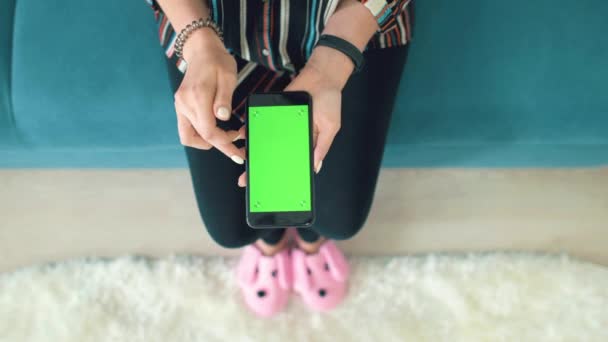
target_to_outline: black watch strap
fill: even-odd
[[[347,56],[353,61],[356,73],[362,69],[364,62],[364,57],[357,47],[351,43],[339,37],[331,35],[324,34],[321,35],[316,44],[316,46],[326,46],[337,50],[343,53]]]

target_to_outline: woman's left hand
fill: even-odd
[[[335,137],[341,126],[341,106],[342,90],[353,69],[352,62],[340,52],[326,47],[317,47],[306,65],[285,89],[285,91],[306,91],[311,95],[313,104],[313,123],[314,169],[317,174],[321,169],[322,163],[330,148]],[[246,186],[246,174],[244,173],[238,178],[238,185],[242,187]]]

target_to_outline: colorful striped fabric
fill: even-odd
[[[213,20],[223,29],[225,47],[237,58],[238,72],[238,85],[234,95],[234,113],[242,119],[244,100],[249,93],[256,91],[280,90],[285,87],[294,76],[305,64],[326,23],[338,5],[339,0],[207,0]],[[406,45],[411,38],[412,12],[412,0],[360,0],[376,18],[380,28],[367,45],[367,49],[385,48]],[[174,55],[174,46],[177,35],[168,19],[155,0],[145,0],[154,8],[160,42],[167,57],[173,61],[181,71],[185,72],[185,64]]]

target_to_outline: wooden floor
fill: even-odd
[[[591,261],[608,264],[608,169],[562,170],[540,170],[384,169],[381,174],[373,209],[363,232],[354,239],[342,244],[347,253],[361,255],[390,255],[437,251],[529,250],[535,251],[567,252]],[[220,249],[210,241],[198,216],[187,170],[0,170],[0,271],[31,264],[84,256],[112,256],[128,254],[163,255],[174,253],[213,254],[233,254],[237,252]]]

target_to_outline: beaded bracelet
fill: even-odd
[[[223,34],[221,30],[217,24],[209,17],[207,18],[201,18],[192,22],[192,23],[187,25],[184,29],[183,28],[177,37],[174,48],[176,54],[178,58],[182,58],[184,45],[187,40],[192,33],[193,32],[198,29],[208,27],[212,29],[218,36],[223,43]]]

